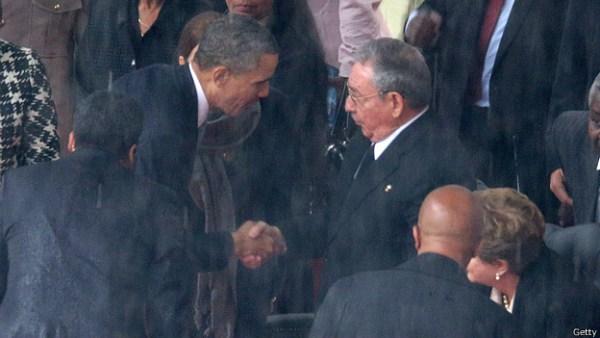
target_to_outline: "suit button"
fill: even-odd
[[[5,22],[4,18],[3,20],[2,18],[0,21],[0,27],[4,26]]]
[[[57,4],[54,5],[54,10],[58,11],[61,7],[61,5],[57,3]]]
[[[131,63],[131,67],[136,67],[136,60],[134,59],[132,59]]]

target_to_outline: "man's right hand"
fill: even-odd
[[[441,25],[442,25],[442,16],[436,11],[426,8],[428,9],[419,9],[416,15],[410,19],[406,27],[405,34],[405,39],[407,43],[420,48],[430,48],[434,46],[439,38]]]
[[[249,268],[256,268],[260,266],[274,255],[278,255],[284,253],[287,249],[285,241],[279,229],[262,221],[245,221],[239,229],[232,234],[234,242],[234,251],[236,256],[241,259],[242,263]]]
[[[562,169],[557,169],[553,171],[550,177],[550,189],[556,197],[560,202],[571,206],[573,205],[573,201],[571,197],[567,191],[566,184],[566,180]]]

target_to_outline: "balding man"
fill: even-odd
[[[427,196],[420,209],[418,225],[412,228],[418,256],[391,270],[364,273],[340,280],[330,290],[316,317],[311,333],[312,338],[329,337],[511,337],[509,317],[467,281],[464,269],[479,241],[481,209],[472,193],[468,189],[453,185],[436,189]]]

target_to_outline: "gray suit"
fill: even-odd
[[[550,129],[547,136],[547,142],[549,165],[551,171],[561,167],[565,175],[568,190],[573,199],[574,216],[575,224],[595,222],[598,193],[598,173],[597,168],[600,155],[593,150],[593,146],[587,132],[589,113],[585,111],[568,111],[558,117]]]

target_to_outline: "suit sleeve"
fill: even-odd
[[[29,84],[27,93],[23,93],[26,97],[26,101],[25,116],[23,116],[23,135],[19,157],[19,165],[28,165],[40,162],[48,161],[57,159],[59,154],[59,145],[57,131],[57,119],[54,104],[51,98],[51,93],[49,83],[46,76],[44,68],[39,59],[31,53],[27,55],[29,68],[27,71]]]
[[[151,257],[147,283],[146,314],[146,326],[150,337],[181,337],[186,338],[191,336],[193,325],[192,312],[192,302],[194,271],[185,249],[183,236],[184,232],[178,205],[168,200],[154,195],[147,205],[146,212],[142,212],[139,233],[145,238],[152,253]]]

